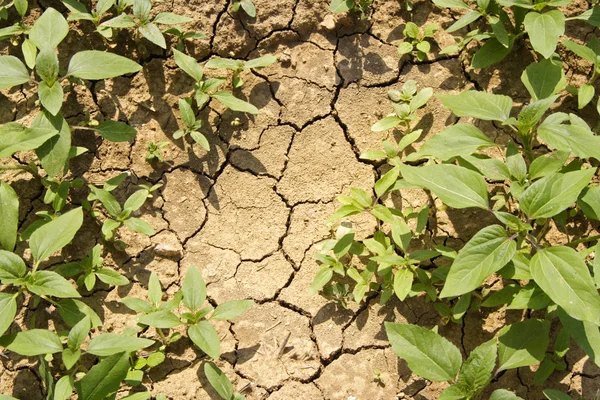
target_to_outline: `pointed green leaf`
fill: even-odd
[[[51,114],[55,116],[59,113],[63,103],[64,93],[61,85],[56,81],[51,87],[45,82],[40,82],[38,86],[38,93],[40,101],[43,107]]]
[[[55,272],[51,271],[38,271],[32,273],[26,284],[27,289],[31,292],[41,296],[50,296],[60,298],[76,298],[81,297],[75,288],[64,278]]]
[[[466,168],[448,164],[440,164],[438,165],[429,165],[421,167],[410,167],[405,165],[401,166],[402,175],[408,183],[426,188],[432,192],[438,197],[447,205],[454,208],[465,208],[474,207],[488,209],[488,205],[487,184],[481,175]]]
[[[404,268],[397,271],[394,275],[394,282],[393,286],[394,288],[394,292],[401,301],[404,301],[407,296],[410,292],[414,278],[413,274],[408,268]]]
[[[549,59],[545,59],[537,63],[533,63],[529,65],[521,75],[521,80],[527,89],[534,101],[546,98],[558,93],[566,87],[567,82],[561,65],[556,63]]]
[[[442,102],[444,106],[452,111],[458,116],[469,116],[483,120],[487,120],[506,121],[510,116],[510,112],[512,108],[512,100],[509,96],[500,95],[484,92],[469,90],[456,95],[436,95]]]
[[[0,182],[0,245],[4,250],[11,251],[14,249],[16,243],[19,218],[19,202],[17,194],[11,186],[4,182]]]
[[[453,297],[470,292],[479,287],[486,278],[506,265],[513,257],[516,251],[516,242],[509,238],[504,228],[499,225],[493,225],[485,228],[476,233],[459,252],[451,266],[442,292],[439,297]]]
[[[29,33],[29,38],[40,50],[45,47],[49,46],[55,49],[61,41],[65,38],[69,31],[69,26],[67,21],[58,11],[53,8],[49,7],[35,22]]]
[[[529,35],[533,49],[540,53],[547,59],[554,53],[560,36],[564,35],[565,25],[565,18],[563,13],[558,10],[553,10],[542,14],[535,12],[528,12],[524,19],[524,26]]]
[[[128,228],[135,232],[141,233],[149,236],[154,235],[155,232],[149,223],[139,218],[129,217],[124,223]]]
[[[516,395],[512,392],[504,389],[496,389],[491,395],[489,399],[490,400],[523,400],[522,398]]]
[[[457,385],[465,388],[468,393],[475,395],[485,388],[491,380],[493,371],[496,363],[497,353],[497,341],[495,338],[480,345],[471,352],[468,358],[463,364],[461,368]]]
[[[220,91],[210,95],[214,98],[233,111],[243,112],[251,114],[258,114],[258,109],[253,105],[247,102],[237,98],[232,94],[228,92],[224,91]]]
[[[71,131],[68,123],[60,113],[54,116],[47,111],[38,114],[34,119],[31,125],[32,128],[48,130],[52,130],[57,133],[35,150],[41,161],[42,166],[50,177],[62,177],[68,168],[68,164],[71,147]]]
[[[128,354],[124,352],[123,353],[115,354],[102,360],[99,364],[93,366],[90,370],[82,379],[75,383],[76,388],[79,400],[105,400],[111,393],[115,393],[119,388],[122,382],[125,378],[130,365]]]
[[[14,320],[16,315],[17,309],[16,297],[12,294],[0,293],[0,336],[4,334],[10,327]]]
[[[485,68],[498,62],[505,58],[512,50],[514,41],[509,39],[508,46],[505,45],[495,38],[490,38],[478,50],[473,57],[471,66],[476,69]]]
[[[67,75],[74,76],[81,79],[94,80],[99,80],[111,78],[140,71],[143,68],[139,64],[125,57],[106,52],[93,50],[87,50],[76,53],[71,59],[68,68]]]
[[[157,24],[170,25],[174,25],[183,24],[194,21],[194,19],[184,16],[169,12],[161,12],[154,18],[153,22]]]
[[[591,168],[584,170],[551,174],[535,182],[524,191],[519,198],[520,207],[526,213],[528,217],[532,219],[553,217],[574,203],[583,189],[587,186],[596,172],[596,168]]]
[[[253,304],[253,300],[234,300],[223,303],[217,306],[212,314],[211,319],[224,320],[230,320],[236,318],[248,310]]]
[[[85,352],[99,356],[110,356],[122,352],[132,352],[151,346],[155,342],[152,340],[122,334],[110,333],[101,333],[90,341]]]
[[[217,366],[210,362],[207,362],[204,366],[204,372],[210,384],[221,397],[223,399],[233,399],[233,387],[230,381],[227,377]]]
[[[560,306],[572,317],[579,320],[592,322],[600,326],[600,297],[587,267],[577,251],[569,247],[562,246],[547,248],[540,250],[533,256],[530,266],[532,275],[535,281],[554,302]]]
[[[167,329],[173,328],[182,324],[178,317],[170,311],[163,310],[165,311],[159,311],[153,312],[143,315],[138,318],[139,322],[145,325],[151,326],[156,328]]]
[[[30,80],[30,75],[25,66],[19,59],[13,56],[4,55],[0,57],[0,90],[23,84]]]
[[[600,334],[599,327],[593,323],[585,321],[580,321],[571,317],[562,308],[558,308],[558,315],[563,326],[568,332],[571,337],[585,352],[596,365],[600,366]]]
[[[549,321],[529,319],[524,321],[515,323],[505,327],[499,332],[498,341],[498,350],[499,364],[498,371],[536,364],[543,360],[549,341],[549,333],[550,325]]]
[[[190,266],[183,281],[181,289],[183,296],[183,303],[188,309],[194,311],[200,308],[204,303],[206,299],[206,285],[201,274],[195,266]]]
[[[16,334],[4,336],[5,337],[0,338],[0,346],[2,346],[9,350],[24,356],[33,356],[57,353],[62,351],[63,347],[57,334],[47,329],[30,329],[32,330],[23,331]]]
[[[134,139],[137,133],[136,129],[127,124],[121,122],[110,120],[108,120],[103,122],[94,128],[104,138],[110,141],[115,142],[126,142],[130,141]]]
[[[214,359],[218,359],[220,355],[220,340],[217,332],[210,322],[206,321],[201,321],[188,328],[188,335],[194,344],[209,356]]]
[[[395,115],[391,115],[393,116],[388,116],[382,119],[376,123],[370,128],[374,132],[379,132],[394,128],[401,124],[402,120],[397,116]]]
[[[392,348],[397,355],[405,360],[413,373],[429,380],[440,382],[454,380],[462,363],[462,357],[460,351],[451,342],[434,332],[422,327],[414,325],[385,322],[385,329]]]
[[[51,138],[59,133],[54,127],[38,128],[27,128],[17,123],[8,123],[0,126],[0,158],[11,157],[16,151],[24,151],[36,149],[45,143]]]
[[[44,260],[57,251],[61,249],[71,242],[81,226],[83,222],[83,212],[81,206],[66,213],[37,229],[31,236],[29,241],[33,257],[36,263]]]
[[[202,80],[203,74],[203,70],[202,68],[195,59],[183,53],[176,49],[173,49],[174,58],[176,63],[181,69],[198,82]]]
[[[417,154],[421,156],[432,156],[444,161],[454,157],[466,155],[470,155],[480,149],[495,146],[495,143],[489,139],[486,135],[473,125],[467,124],[456,124],[435,135],[424,143]]]
[[[164,36],[161,31],[156,25],[152,23],[148,23],[139,27],[138,30],[142,35],[144,37],[153,43],[166,50],[166,42]]]
[[[148,198],[150,194],[147,189],[140,189],[131,195],[126,201],[123,207],[124,210],[128,210],[132,212],[136,211],[141,208]]]

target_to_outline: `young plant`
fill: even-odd
[[[179,108],[185,128],[177,130],[173,135],[174,139],[179,139],[184,136],[189,135],[198,144],[208,151],[211,149],[208,141],[204,135],[198,131],[202,126],[202,121],[197,119],[194,111],[192,107],[190,99],[179,99]]]
[[[162,162],[164,161],[162,153],[162,149],[166,148],[171,143],[163,141],[156,143],[151,141],[147,143],[147,152],[145,156],[145,160],[150,163],[156,160]]]
[[[194,96],[198,110],[200,110],[208,103],[211,98],[215,99],[231,110],[253,114],[258,114],[258,110],[255,106],[236,97],[230,92],[222,90],[218,91],[216,90],[226,82],[226,78],[205,78],[203,69],[194,58],[174,49],[173,51],[176,64],[187,74],[195,80],[194,91]]]
[[[205,34],[201,32],[191,31],[184,31],[176,27],[173,27],[163,31],[163,33],[173,34],[177,39],[176,49],[184,53],[185,47],[185,41],[190,40],[206,39],[208,38]]]
[[[371,129],[374,132],[379,132],[394,128],[401,126],[407,130],[406,134],[410,133],[411,122],[417,120],[416,111],[424,106],[432,96],[433,90],[429,87],[417,92],[417,85],[415,80],[408,80],[403,86],[401,91],[394,90],[388,91],[388,96],[391,101],[395,112],[387,116],[372,126]],[[383,153],[381,158],[386,158]]]
[[[252,0],[233,0],[231,10],[236,13],[238,12],[240,8],[249,16],[253,18],[257,17],[256,16],[256,9],[254,4]]]
[[[133,231],[144,234],[149,236],[154,234],[154,231],[150,225],[141,219],[131,215],[141,208],[147,199],[152,197],[151,193],[163,185],[155,185],[151,187],[143,187],[131,195],[122,206],[118,202],[111,192],[129,175],[126,173],[122,173],[106,182],[102,188],[98,188],[93,185],[89,185],[91,193],[88,196],[89,208],[92,212],[93,216],[97,217],[101,216],[96,209],[98,205],[102,205],[108,216],[103,222],[101,231],[104,239],[108,241],[114,241],[117,229],[124,225]],[[125,244],[119,241],[120,246]]]
[[[413,373],[428,380],[438,382],[451,382],[450,386],[441,393],[439,400],[458,400],[477,399],[495,376],[506,370],[536,364],[543,358],[548,343],[546,335],[551,327],[549,321],[531,319],[505,326],[499,333],[498,337],[485,342],[473,350],[465,361],[462,360],[461,352],[456,346],[436,332],[416,325],[385,322],[385,329],[392,348],[397,355],[405,360]],[[492,393],[490,399],[522,399],[513,393],[500,388]],[[540,333],[544,339],[526,341],[522,339],[536,333]]]
[[[210,362],[206,362],[204,365],[204,372],[206,377],[213,388],[223,400],[244,400],[246,397],[242,394],[234,391],[232,383],[226,375],[214,364]]]
[[[165,346],[179,339],[182,335],[174,330],[168,338],[164,333],[163,329],[171,329],[184,325],[189,338],[198,348],[211,358],[216,359],[220,358],[220,341],[218,333],[211,323],[212,320],[230,320],[236,318],[242,314],[254,303],[250,300],[235,300],[226,302],[214,308],[209,305],[203,305],[206,301],[206,286],[201,274],[194,266],[190,266],[179,291],[167,302],[162,302],[162,291],[160,281],[155,273],[151,274],[148,286],[148,302],[135,298],[123,298],[122,302],[129,308],[139,313],[138,321],[141,326],[150,326],[155,328],[161,342]],[[181,302],[188,311],[176,315],[174,311],[178,309]]]
[[[435,33],[440,27],[434,23],[425,25],[422,30],[414,22],[407,22],[404,32],[405,38],[407,39],[398,45],[398,54],[401,56],[415,52],[417,60],[422,61],[426,60],[428,54],[431,50],[431,44],[428,39],[432,38]]]
[[[206,68],[221,69],[227,69],[232,71],[232,84],[233,88],[240,88],[244,82],[240,76],[239,76],[242,71],[248,71],[252,69],[260,69],[271,65],[277,61],[277,57],[273,56],[263,56],[258,58],[247,61],[242,60],[228,59],[217,57],[210,59],[205,65]]]

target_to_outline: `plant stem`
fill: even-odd
[[[567,244],[567,246],[574,247],[576,247],[578,244],[585,243],[597,240],[600,240],[600,235],[594,235],[596,236],[591,236],[584,238],[580,238],[582,239],[575,240]]]

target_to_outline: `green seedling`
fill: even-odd
[[[427,24],[421,30],[417,25],[412,22],[407,22],[404,32],[405,38],[407,39],[398,45],[398,54],[401,56],[415,52],[416,58],[420,61],[426,60],[428,54],[431,50],[431,44],[428,39],[432,38],[435,33],[440,27],[436,24]]]
[[[214,364],[210,362],[204,363],[204,373],[212,387],[223,400],[244,400],[245,396],[242,394],[234,391],[232,383],[226,375]]]
[[[129,197],[122,206],[118,202],[111,192],[129,175],[126,173],[122,173],[104,184],[103,188],[98,188],[93,185],[89,185],[90,193],[87,199],[91,203],[89,207],[94,217],[99,217],[100,213],[96,210],[99,205],[102,205],[107,214],[106,218],[103,222],[101,232],[104,239],[108,241],[113,241],[117,230],[123,225],[135,232],[141,233],[149,236],[154,234],[152,227],[144,220],[133,216],[144,204],[148,198],[152,197],[151,193],[163,185],[156,185],[150,188],[144,187],[138,190]]]
[[[202,126],[202,120],[197,120],[193,109],[189,99],[179,99],[179,107],[182,119],[184,123],[185,127],[176,131],[173,135],[174,139],[179,139],[187,135],[188,135],[198,144],[208,151],[211,149],[208,141],[204,135],[198,131]]]
[[[255,106],[236,97],[230,92],[222,90],[216,90],[226,82],[226,78],[205,78],[203,69],[194,58],[174,49],[174,56],[176,64],[187,74],[195,80],[194,91],[194,96],[198,110],[200,110],[208,103],[211,98],[215,99],[225,106],[233,111],[243,112],[251,114],[258,114],[258,110]]]
[[[156,160],[163,162],[164,160],[162,150],[167,147],[171,143],[163,141],[156,143],[151,141],[147,143],[147,152],[145,156],[145,160],[150,163]]]
[[[233,0],[231,10],[236,13],[238,12],[240,8],[249,16],[253,18],[257,17],[256,16],[256,8],[252,0]]]
[[[403,86],[402,91],[392,90],[388,92],[388,96],[392,102],[392,106],[395,112],[387,116],[372,126],[371,130],[375,132],[383,131],[401,126],[409,130],[412,121],[417,119],[415,112],[426,104],[432,96],[433,92],[432,88],[426,88],[417,92],[417,86],[415,81],[409,80]]]
[[[177,39],[176,49],[184,53],[185,47],[185,42],[188,40],[196,40],[205,39],[209,38],[202,32],[188,31],[184,31],[176,27],[172,27],[165,30],[164,29],[163,33],[173,34]]]
[[[122,302],[129,308],[139,313],[138,322],[142,326],[149,326],[154,327],[161,343],[165,346],[179,339],[181,335],[174,331],[168,336],[162,331],[184,325],[191,341],[208,356],[214,359],[218,359],[220,355],[220,341],[218,333],[210,322],[214,320],[230,320],[236,318],[242,314],[254,303],[250,300],[235,300],[226,302],[214,308],[209,305],[203,305],[206,301],[206,286],[201,274],[194,266],[190,266],[183,281],[181,290],[175,293],[171,299],[165,302],[161,301],[163,296],[160,281],[155,273],[151,274],[148,286],[148,302],[135,298],[123,298]],[[188,311],[176,314],[181,302]]]
[[[221,69],[227,69],[232,71],[232,86],[235,88],[240,88],[244,82],[240,76],[239,76],[242,71],[248,71],[252,69],[260,69],[271,65],[277,61],[277,57],[273,56],[265,56],[247,61],[240,60],[228,59],[218,57],[210,59],[205,65],[206,68]]]

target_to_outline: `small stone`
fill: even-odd
[[[181,257],[182,255],[182,251],[180,248],[174,247],[174,246],[162,243],[160,243],[156,245],[154,249],[156,254],[161,256],[170,258],[175,257]]]

